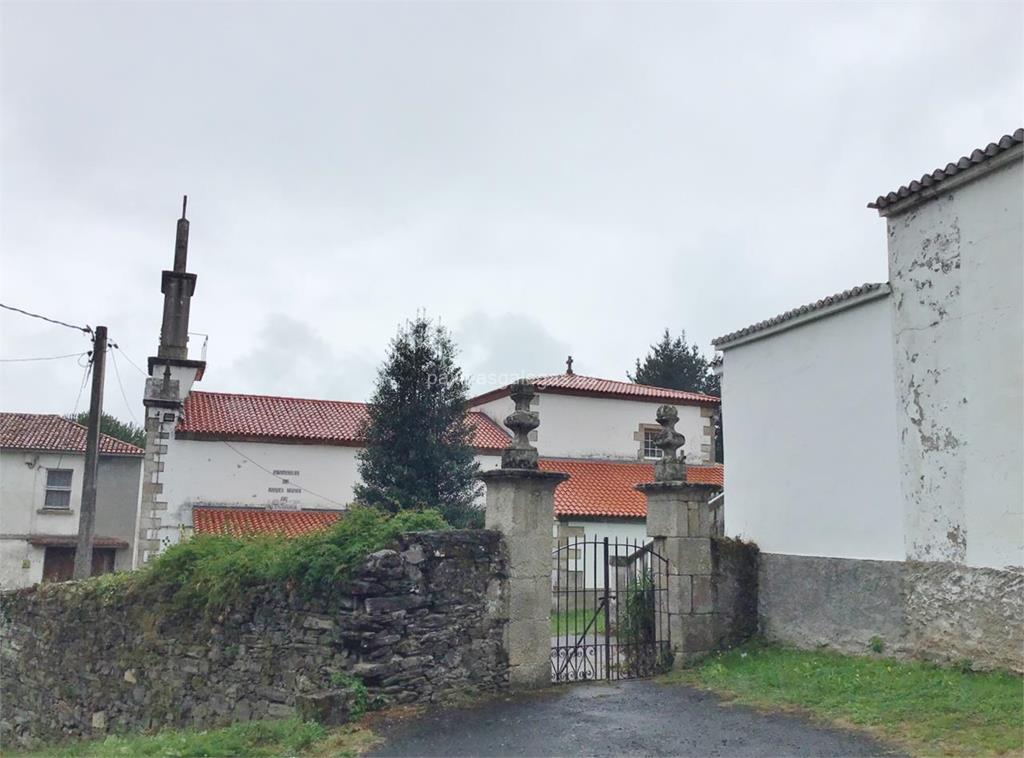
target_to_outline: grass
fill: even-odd
[[[159,756],[163,758],[254,758],[300,756],[347,757],[357,755],[375,745],[378,740],[370,730],[355,723],[336,728],[326,728],[314,722],[304,722],[294,719],[240,723],[225,728],[206,730],[165,730],[152,735],[112,736],[99,740],[70,743],[25,753],[6,753],[12,755],[31,757],[78,758],[130,756]]]
[[[919,755],[1019,755],[1024,753],[1024,678],[1005,672],[980,673],[940,667],[933,664],[789,649],[756,642],[709,658],[693,668],[667,674],[661,681],[692,684],[734,697],[734,702],[757,707],[792,707],[839,725],[863,729]]]
[[[578,635],[582,634],[595,614],[594,609],[577,609],[570,611],[564,611],[560,613],[552,613],[550,619],[550,627],[552,636]],[[596,622],[590,626],[588,634],[594,633],[596,627],[597,632],[603,633],[605,626],[603,609],[598,615]]]

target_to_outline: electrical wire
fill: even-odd
[[[0,303],[0,308],[19,313],[27,316],[45,321],[54,324],[80,331],[87,334],[91,334],[93,330],[87,325],[83,327],[65,322],[60,320],[29,312],[19,308]]]
[[[123,386],[115,356],[114,350],[108,350],[114,370],[115,376],[123,399],[134,424],[139,427],[138,419],[135,416]]]
[[[85,387],[88,381],[92,371],[92,362],[90,361],[85,367],[82,381],[70,417],[73,422],[77,423],[77,413],[79,404]],[[64,451],[60,452],[56,468],[60,468],[64,455]]]
[[[39,361],[47,361],[73,357],[80,357],[89,353],[87,352],[80,352],[76,353],[53,356],[25,358],[0,358],[0,363],[30,362]]]
[[[119,350],[126,361],[141,374],[144,376],[148,376],[147,372],[143,370],[136,364],[131,359],[120,346],[116,343],[112,343],[114,348]]]
[[[225,440],[221,440],[224,444],[238,455],[280,481],[305,492],[342,508],[346,508],[346,505],[308,489],[294,482],[287,481],[237,449]]]

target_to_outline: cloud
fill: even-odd
[[[455,328],[468,373],[560,372],[570,352],[580,373],[622,379],[666,326],[708,349],[711,338],[850,286],[886,277],[884,225],[864,203],[1017,127],[1024,104],[1024,8],[1019,4],[898,4],[301,4],[12,4],[5,5],[0,35],[0,162],[0,301],[70,320],[105,325],[138,366],[156,350],[161,310],[160,271],[170,265],[180,194],[189,193],[192,227],[189,269],[199,275],[190,328],[210,335],[206,389],[365,399],[396,326],[421,309]],[[4,409],[65,411],[80,385],[76,366],[0,369]],[[0,357],[67,353],[61,331],[0,313]],[[107,403],[121,415],[141,412],[142,376],[121,364],[128,405],[108,381]],[[934,39],[957,40],[937,57]]]

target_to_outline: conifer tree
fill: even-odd
[[[627,375],[631,381],[641,384],[701,393],[720,397],[720,379],[712,372],[710,363],[701,353],[697,345],[687,343],[685,331],[681,331],[678,337],[672,338],[667,327],[660,341],[650,346],[650,350],[643,362],[638,358],[635,363],[635,373]],[[715,459],[721,463],[724,459],[722,418],[720,410],[715,416],[716,433],[715,438],[716,445]]]
[[[100,428],[101,433],[144,449],[146,442],[146,434],[143,428],[130,422],[124,422],[109,414],[101,413]],[[87,411],[72,415],[65,417],[83,426],[88,426],[89,414]]]
[[[465,413],[468,385],[455,361],[457,350],[447,331],[421,315],[400,329],[391,343],[389,355],[379,371],[375,391],[368,406],[368,418],[363,430],[366,446],[359,455],[359,471],[362,481],[356,488],[356,500],[393,512],[407,509],[438,508],[450,524],[457,527],[483,526],[483,512],[473,504],[480,488],[474,478],[478,470],[472,445],[473,429]]]

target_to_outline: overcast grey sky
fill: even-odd
[[[606,4],[4,3],[2,7],[2,137],[0,301],[75,322],[102,323],[139,367],[156,350],[161,310],[160,271],[170,266],[181,194],[189,194],[190,270],[199,275],[190,328],[211,335],[203,389],[363,400],[397,324],[422,309],[455,331],[467,373],[559,372],[571,351],[578,373],[621,379],[665,326],[686,332],[710,353],[711,338],[852,285],[886,278],[885,226],[865,202],[1012,130],[1024,121],[1022,4]],[[83,371],[67,360],[0,364],[0,409],[69,412]],[[0,311],[0,359],[55,355],[88,348],[80,334]],[[122,361],[119,369],[135,418],[141,417],[142,375]],[[105,397],[110,412],[131,419],[111,370]]]

